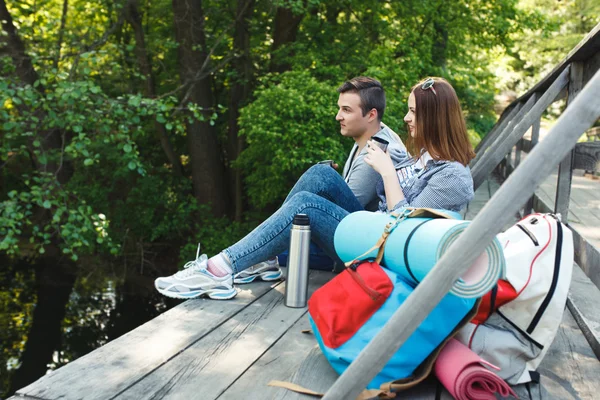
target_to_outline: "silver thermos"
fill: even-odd
[[[285,295],[285,306],[295,308],[301,308],[307,306],[308,277],[310,245],[310,230],[309,217],[304,214],[298,214],[294,217],[290,234],[290,241],[287,265],[287,277]]]

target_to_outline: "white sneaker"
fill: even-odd
[[[178,272],[171,276],[165,277],[160,277],[155,280],[155,287],[163,295],[174,298],[185,299],[207,296],[212,299],[221,300],[230,299],[236,296],[237,292],[233,287],[232,276],[229,274],[223,277],[218,277],[207,270],[208,257],[204,254],[199,257],[200,246],[198,246],[196,259],[185,264],[183,270]]]
[[[277,257],[273,260],[268,260],[257,264],[234,275],[233,282],[237,284],[243,284],[250,283],[259,278],[264,281],[272,281],[279,280],[283,275],[278,263]]]

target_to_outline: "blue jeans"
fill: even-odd
[[[301,213],[308,215],[310,220],[311,240],[324,250],[328,256],[341,263],[335,251],[333,239],[335,230],[342,219],[351,212],[364,210],[361,205],[341,176],[332,168],[328,165],[317,164],[305,172],[292,189],[279,210],[239,241],[223,251],[232,263],[233,271],[237,273],[254,265],[277,255],[288,248],[292,221],[295,215]]]

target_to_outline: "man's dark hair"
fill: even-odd
[[[371,109],[375,108],[377,112],[379,121],[381,121],[386,107],[386,99],[384,90],[380,82],[373,78],[360,76],[362,77],[356,77],[342,84],[337,90],[340,93],[344,93],[349,92],[358,94],[360,98],[362,113],[364,117]]]

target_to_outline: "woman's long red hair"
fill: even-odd
[[[410,153],[419,156],[422,149],[426,149],[435,160],[458,161],[466,167],[475,156],[473,148],[469,141],[464,117],[456,93],[451,85],[442,78],[433,78],[435,93],[430,89],[422,89],[421,87],[424,81],[418,83],[411,90],[415,97],[415,104],[416,134],[414,138],[410,137],[407,144]]]

